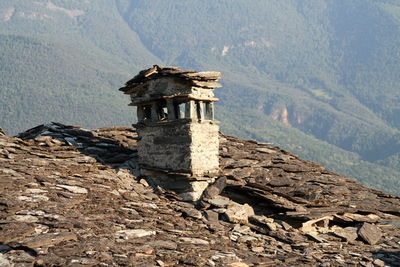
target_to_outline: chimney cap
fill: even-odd
[[[151,68],[140,71],[137,75],[127,82],[124,87],[118,89],[126,94],[129,94],[133,91],[135,91],[135,88],[148,81],[156,79],[162,77],[175,77],[180,78],[184,80],[190,81],[194,86],[208,88],[213,88],[220,87],[222,85],[216,82],[221,76],[221,72],[197,72],[193,70],[183,70],[178,67],[161,67],[157,65],[153,65]]]

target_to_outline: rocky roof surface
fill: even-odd
[[[220,134],[220,156],[221,174],[219,179],[207,189],[201,203],[185,203],[173,192],[166,191],[140,176],[137,165],[136,134],[134,129],[126,127],[111,127],[89,131],[82,128],[53,123],[36,127],[21,134],[17,137],[0,136],[0,266],[229,266],[233,267],[302,265],[337,266],[351,265],[368,266],[397,266],[400,261],[400,228],[383,222],[400,220],[400,198],[368,188],[325,169],[318,164],[304,160],[279,148]]]
[[[126,94],[129,94],[134,91],[140,85],[148,81],[156,79],[162,77],[175,77],[183,79],[191,82],[192,86],[207,88],[212,88],[221,87],[221,84],[216,82],[221,76],[221,72],[197,72],[193,70],[183,70],[177,67],[161,67],[157,65],[152,66],[154,67],[140,71],[138,75],[137,75],[126,83],[124,87],[118,89]]]

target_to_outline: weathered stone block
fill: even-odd
[[[382,233],[380,229],[375,225],[367,223],[364,223],[358,231],[358,233],[359,237],[367,243],[371,245],[373,245],[379,242],[379,241],[382,237]]]
[[[147,125],[144,127],[138,126],[137,130],[139,137],[138,145],[139,163],[143,168],[156,169],[178,173],[186,173],[194,177],[199,177],[206,176],[215,177],[219,170],[219,164],[218,153],[219,145],[218,134],[219,126],[208,121],[203,122],[189,123],[185,120],[151,125]]]

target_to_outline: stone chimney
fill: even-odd
[[[135,126],[138,133],[138,143],[139,165],[143,174],[149,177],[157,184],[164,188],[176,191],[187,201],[197,201],[205,189],[217,176],[219,172],[219,161],[218,152],[219,148],[218,135],[219,127],[214,119],[214,102],[219,101],[214,96],[214,88],[222,86],[217,81],[221,74],[217,72],[199,72],[188,70],[182,70],[176,67],[160,67],[156,65],[149,69],[144,70],[128,82],[120,90],[130,95],[131,101],[130,106],[137,106],[137,122]]]

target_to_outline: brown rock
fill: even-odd
[[[1,229],[0,242],[5,243],[9,243],[16,240],[21,239],[34,233],[35,229],[32,224],[22,223],[18,223],[16,224],[12,224],[6,225],[0,228]]]
[[[211,210],[206,210],[205,213],[207,220],[213,222],[218,221],[219,214],[218,213]]]
[[[221,196],[217,196],[211,199],[207,200],[207,202],[217,207],[224,208],[230,204],[231,202],[231,200],[229,198]]]
[[[347,241],[347,242],[356,240],[358,236],[357,233],[357,229],[354,227],[348,227],[344,228],[336,227],[333,229],[333,233],[337,236],[341,238],[345,241]]]
[[[308,232],[310,233],[306,233],[306,236],[310,238],[312,240],[319,243],[323,243],[327,241],[326,240],[322,238],[317,234],[319,233],[313,232]]]
[[[188,244],[197,245],[202,245],[206,246],[209,245],[209,242],[206,240],[198,238],[191,238],[185,237],[181,237],[179,240],[180,242]]]
[[[379,259],[375,259],[373,262],[376,266],[383,267],[385,266],[385,262]]]
[[[28,238],[19,242],[23,245],[31,248],[35,248],[53,245],[60,243],[64,241],[77,240],[77,236],[73,233],[69,232],[62,232],[58,233],[49,233],[40,235],[32,238]]]
[[[226,182],[226,177],[222,177],[218,179],[217,179],[215,183],[207,187],[205,191],[203,193],[203,198],[205,199],[212,198],[220,194],[222,191],[226,186],[227,180]]]
[[[235,203],[228,206],[226,212],[225,210],[225,215],[230,222],[235,223],[239,223],[244,224],[248,223],[248,217],[252,215],[254,215],[254,211],[250,205],[246,204],[242,205]]]
[[[260,253],[264,252],[264,248],[262,247],[254,247],[253,246],[252,251],[256,253]]]
[[[49,254],[41,256],[40,256],[38,260],[36,262],[37,265],[35,266],[65,266],[67,261],[66,259],[53,254]],[[43,265],[40,265],[40,263],[43,263]]]
[[[371,258],[377,248],[368,244],[360,245],[361,241],[351,241],[354,237],[355,226],[360,223],[378,223],[382,221],[398,220],[400,198],[361,185],[352,180],[322,169],[319,165],[299,158],[279,149],[220,134],[220,177],[227,176],[227,185],[220,194],[221,188],[210,189],[211,199],[218,199],[215,204],[203,208],[201,219],[193,203],[185,203],[169,191],[155,190],[139,177],[136,143],[137,133],[130,127],[109,127],[88,132],[75,127],[52,123],[38,127],[22,135],[26,138],[35,138],[41,136],[52,136],[51,143],[56,144],[56,140],[62,140],[62,144],[51,146],[44,141],[51,139],[46,137],[35,140],[23,140],[6,136],[0,137],[0,218],[0,265],[23,266],[41,265],[46,266],[79,266],[83,265],[138,266],[157,265],[172,266],[227,266],[234,264],[245,266],[337,266],[356,265],[369,266],[396,265],[399,260],[396,254],[400,240],[400,229],[390,225],[380,225],[382,248],[376,251],[378,260]],[[237,201],[239,213],[245,214],[254,209],[259,216],[250,216],[248,225],[234,226],[234,222],[218,220],[218,216],[235,206],[230,203]],[[308,230],[315,236],[308,236],[298,229]],[[246,211],[244,203],[248,203],[253,209]],[[351,228],[337,228],[336,224],[349,226]],[[267,148],[275,152],[264,151],[257,148]],[[130,158],[129,162],[119,163],[125,158]],[[64,129],[78,129],[69,132]],[[71,145],[67,145],[65,140],[69,140]]]
[[[190,217],[198,219],[201,219],[202,217],[202,215],[200,211],[194,208],[183,208],[182,210],[181,208],[181,212],[187,217]]]
[[[234,267],[249,267],[249,265],[245,263],[241,262],[234,262],[236,263],[232,263],[227,266]]]
[[[358,231],[358,235],[362,240],[371,245],[378,243],[382,236],[382,233],[380,229],[375,225],[367,223],[364,223]]]
[[[268,148],[262,147],[260,148],[259,148],[254,149],[258,152],[268,154],[272,154],[276,153],[276,151]]]

